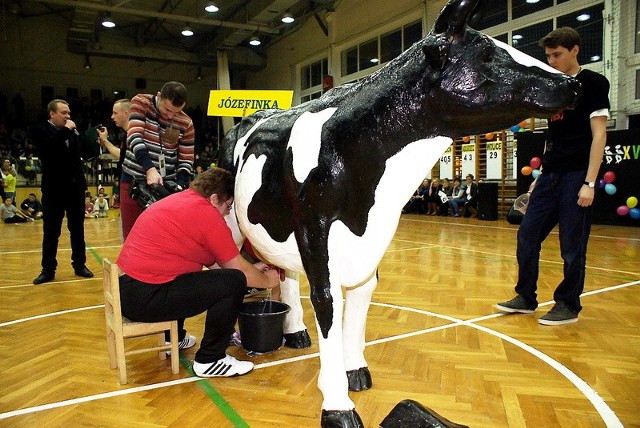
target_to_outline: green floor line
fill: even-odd
[[[233,408],[217,391],[208,380],[203,379],[195,383],[209,396],[209,397],[213,402],[234,426],[238,428],[248,428],[250,427]],[[195,376],[190,363],[188,359],[182,355],[180,357],[180,361],[183,367],[191,376]]]

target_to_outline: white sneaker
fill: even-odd
[[[179,344],[178,349],[180,350],[187,349],[192,347],[196,344],[197,340],[195,336],[188,334],[186,334],[184,338]],[[166,351],[166,355],[170,356],[171,355],[171,351]],[[165,342],[166,346],[170,344],[170,342]]]
[[[199,363],[195,360],[192,367],[195,374],[199,377],[230,377],[243,375],[254,369],[254,363],[247,361],[241,361],[230,355],[226,355],[224,358],[212,363]]]

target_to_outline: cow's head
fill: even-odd
[[[530,116],[546,117],[566,108],[574,107],[581,87],[578,81],[555,70],[543,63],[507,45],[470,28],[468,22],[476,18],[478,0],[450,0],[442,10],[429,34],[422,42],[422,49],[427,61],[426,85],[431,93],[425,100],[425,110],[438,113],[442,130],[451,132],[457,136],[479,133],[494,129],[504,129]]]

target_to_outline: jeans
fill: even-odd
[[[183,327],[184,319],[206,311],[205,327],[199,350],[195,353],[195,360],[201,363],[209,363],[224,358],[243,300],[246,289],[246,277],[241,271],[230,269],[213,269],[179,275],[172,281],[162,284],[148,284],[134,279],[126,275],[120,277],[121,306],[123,315],[133,321],[144,322],[179,320],[179,340],[183,339],[186,333]]]
[[[593,205],[584,208],[577,204],[578,193],[585,179],[586,171],[570,171],[572,172],[543,173],[539,176],[535,187],[531,195],[529,204],[517,234],[518,282],[514,290],[533,306],[537,306],[537,282],[539,274],[539,261],[541,245],[554,227],[559,224],[559,235],[561,256],[564,262],[564,277],[554,292],[554,301],[563,302],[577,313],[581,311],[580,296],[584,288],[587,245],[592,221]]]
[[[466,195],[465,197],[457,198],[452,198],[449,202],[452,210],[452,214],[455,215],[459,216],[460,214],[459,209],[459,205],[464,205],[467,201]]]

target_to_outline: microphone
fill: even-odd
[[[73,128],[73,131],[76,136],[80,136],[79,132],[78,132],[77,128]]]

